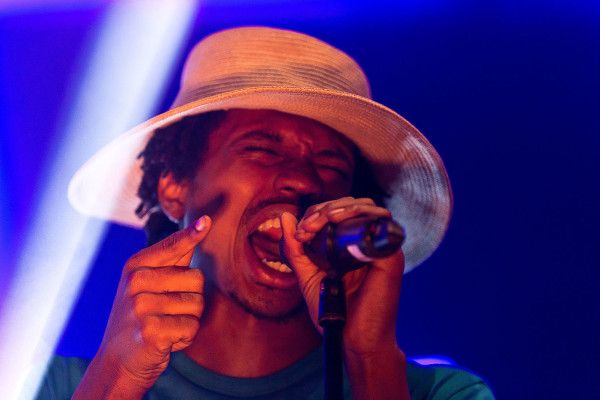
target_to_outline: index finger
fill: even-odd
[[[174,265],[181,266],[188,266],[191,260],[195,246],[205,238],[212,224],[211,218],[205,215],[189,226],[169,236],[157,243],[140,251],[131,257],[126,264],[128,269],[130,269],[142,266],[147,267],[157,267]]]

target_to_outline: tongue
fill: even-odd
[[[265,236],[269,238],[270,240],[275,241],[279,241],[282,235],[282,231],[281,228],[278,228],[272,227],[266,230],[256,232],[257,235],[261,236]]]
[[[262,232],[257,232],[250,236],[249,240],[255,252],[260,259],[265,258],[270,261],[280,261],[279,248],[279,241],[281,237],[281,229],[269,229],[268,231]]]

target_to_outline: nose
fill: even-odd
[[[298,161],[294,162],[288,162],[281,166],[274,182],[274,188],[276,192],[286,196],[293,196],[302,199],[318,200],[322,197],[324,186],[322,181],[315,168],[311,163],[304,161]]]

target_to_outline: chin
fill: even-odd
[[[284,323],[308,314],[306,305],[302,298],[291,301],[288,299],[277,299],[278,296],[259,296],[253,299],[244,298],[235,292],[230,292],[229,297],[235,301],[244,311],[252,315],[258,319],[276,322],[282,322]],[[268,289],[267,292],[273,292],[273,289]]]

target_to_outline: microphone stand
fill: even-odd
[[[399,249],[404,239],[404,229],[390,218],[357,217],[337,224],[327,224],[311,241],[304,244],[304,250],[313,263],[329,273],[321,282],[319,304],[319,325],[323,327],[324,349],[324,358],[325,398],[329,400],[343,400],[343,362],[342,358],[343,342],[343,328],[346,322],[346,307],[344,286],[341,278],[345,273],[360,268],[376,258],[387,257]],[[279,243],[279,251],[283,262],[290,266],[283,249],[284,241],[282,237]]]
[[[321,287],[319,303],[319,325],[323,327],[324,347],[324,372],[325,398],[329,400],[343,400],[343,363],[342,359],[343,339],[342,334],[344,326],[346,322],[346,307],[344,287],[343,282],[339,276],[333,279],[326,277],[321,282]]]

